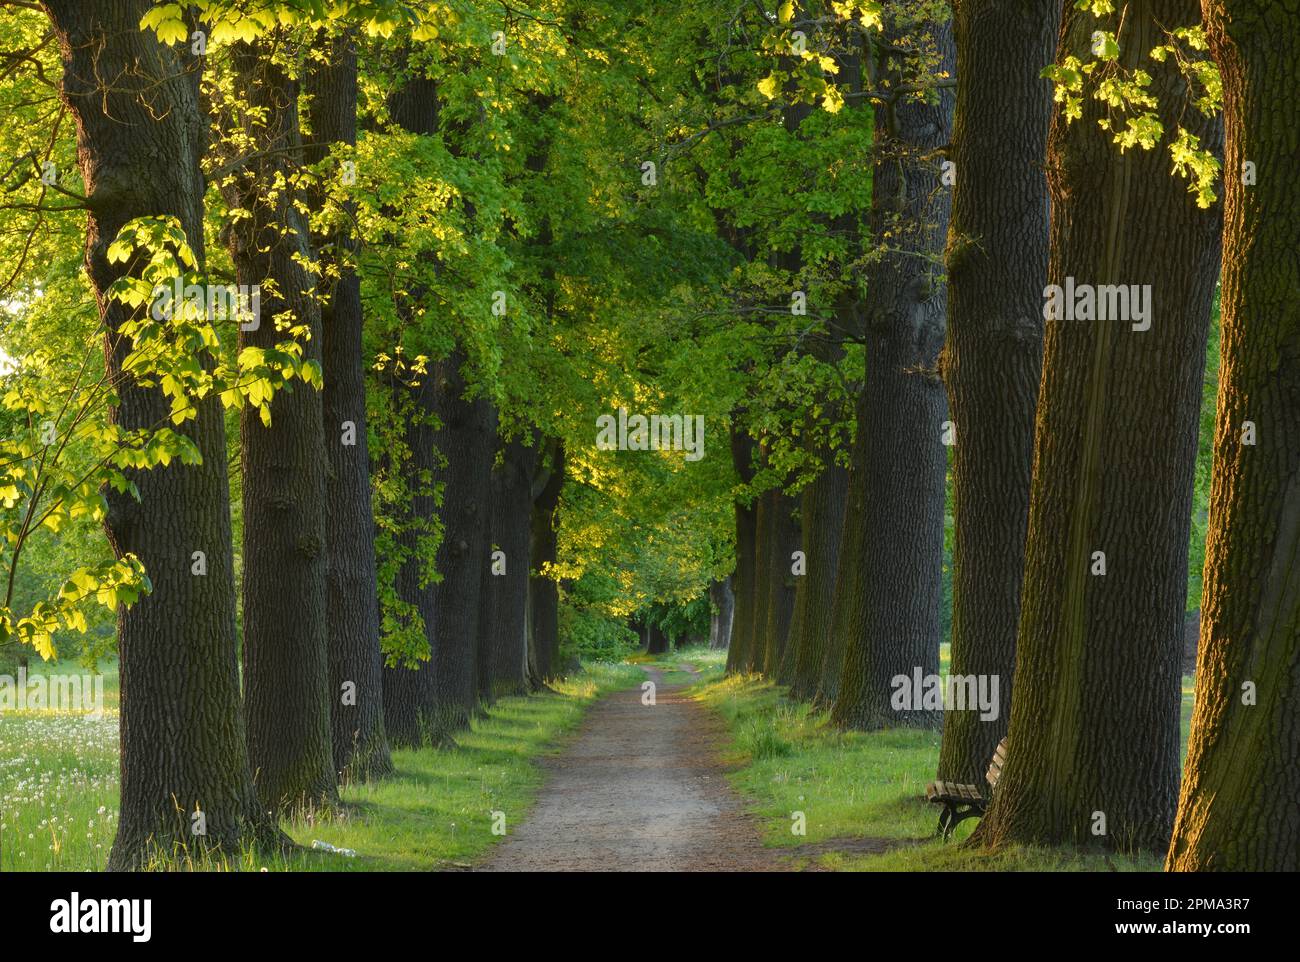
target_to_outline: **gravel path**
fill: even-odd
[[[708,710],[680,694],[680,688],[663,688],[661,672],[645,669],[657,687],[655,706],[643,705],[641,688],[611,694],[590,709],[576,738],[562,754],[546,760],[547,781],[527,819],[496,847],[480,871],[759,871],[783,868],[760,842],[757,828],[726,780],[717,752],[724,739],[721,722]]]

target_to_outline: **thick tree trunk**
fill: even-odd
[[[735,607],[735,601],[731,576],[714,582],[709,587],[709,595],[712,606],[710,625],[709,648],[716,650],[727,650],[730,644]]]
[[[950,194],[940,183],[938,163],[923,157],[947,145],[951,134],[953,99],[950,89],[941,89],[934,104],[908,102],[876,114],[881,153],[873,168],[873,243],[891,250],[867,269],[866,372],[854,445],[860,449],[853,484],[862,485],[863,497],[850,501],[842,549],[855,565],[840,572],[859,582],[836,598],[850,607],[836,614],[836,631],[844,631],[843,674],[833,711],[835,722],[846,727],[869,729],[896,725],[933,726],[938,720],[935,712],[891,705],[894,677],[938,673],[946,456],[940,431],[947,416],[946,397],[936,369],[945,329],[946,294],[938,266],[929,261],[940,254],[947,227]],[[951,24],[931,25],[942,59],[938,70],[955,70]],[[898,39],[891,25],[884,38]]]
[[[1300,584],[1300,324],[1300,263],[1300,197],[1293,186],[1296,128],[1278,106],[1300,102],[1300,52],[1294,10],[1275,0],[1207,0],[1203,5],[1212,51],[1224,83],[1226,129],[1224,270],[1222,292],[1222,355],[1212,487],[1194,716],[1178,811],[1167,862],[1168,870],[1300,871]],[[1246,162],[1254,164],[1255,183],[1242,183]],[[1243,442],[1247,421],[1254,427],[1253,444]]]
[[[439,420],[435,372],[431,369],[414,387],[393,383],[394,405],[404,423],[405,445],[409,458],[400,465],[404,485],[412,495],[396,544],[405,558],[396,575],[394,587],[398,600],[421,620],[430,658],[415,668],[386,665],[383,672],[385,723],[388,739],[394,746],[411,747],[435,743],[443,736],[435,730],[432,654],[436,645],[436,617],[433,585],[427,563],[419,556],[421,539],[433,533],[438,510],[434,487],[439,461],[436,430]],[[394,123],[409,133],[432,137],[439,129],[439,104],[435,82],[417,73],[390,94],[387,107]],[[410,319],[413,304],[419,303],[421,291],[412,291],[409,302],[399,304],[399,312]]]
[[[492,472],[490,491],[489,551],[502,551],[502,557],[493,555],[485,560],[480,602],[480,697],[489,702],[504,697],[527,693],[527,657],[530,519],[532,511],[532,487],[539,450],[515,439],[505,445],[501,467]]]
[[[1169,173],[1168,142],[1179,119],[1209,148],[1218,148],[1222,129],[1183,104],[1184,84],[1174,63],[1150,63],[1147,53],[1171,30],[1199,22],[1195,0],[1137,0],[1129,4],[1119,39],[1121,63],[1149,70],[1166,134],[1154,150],[1120,152],[1109,131],[1097,127],[1103,106],[1087,96],[1082,118],[1069,125],[1058,108],[1049,133],[1048,176],[1052,199],[1050,284],[1150,285],[1149,330],[1134,330],[1135,320],[1048,320],[1016,666],[1016,693],[1010,716],[1010,753],[992,808],[978,830],[987,843],[1094,843],[1124,851],[1168,845],[1179,780],[1180,664],[1192,490],[1207,331],[1219,263],[1221,209],[1199,210],[1182,179]],[[1086,56],[1097,23],[1090,14],[1067,9],[1058,56]]]
[[[848,637],[851,633],[853,621],[864,608],[866,584],[861,574],[868,549],[863,523],[868,495],[865,479],[866,444],[854,443],[851,449],[851,461],[846,482],[846,494],[838,560],[834,582],[832,607],[829,617],[830,629],[818,673],[816,692],[812,700],[816,704],[833,710],[839,695]],[[858,424],[863,424],[865,395],[860,391],[855,408],[855,417]]]
[[[330,717],[334,693],[329,690],[326,617],[325,482],[327,468],[320,392],[300,382],[276,393],[270,404],[270,426],[249,406],[241,412],[244,528],[243,589],[245,710],[251,763],[260,799],[271,810],[337,801]],[[304,361],[322,361],[320,307],[313,293],[318,279],[303,266],[313,258],[306,220],[296,205],[297,193],[275,183],[291,175],[302,152],[297,109],[298,85],[272,57],[270,40],[235,44],[232,55],[238,114],[229,121],[249,140],[246,149],[255,153],[226,187],[228,202],[251,213],[233,225],[227,237],[239,284],[262,287],[260,324],[255,330],[240,330],[240,347],[271,349],[286,338],[273,319],[286,313],[307,330],[301,347]]]
[[[768,582],[766,621],[766,643],[762,667],[764,674],[775,680],[779,673],[786,647],[786,642],[794,609],[797,576],[793,574],[794,552],[800,550],[801,540],[800,526],[795,515],[796,499],[778,490],[773,500],[772,533],[767,571]]]
[[[759,495],[755,502],[755,531],[753,599],[750,643],[743,669],[747,673],[763,674],[768,645],[768,610],[772,586],[771,565],[779,492],[769,490]]]
[[[105,530],[116,556],[137,555],[152,581],[153,592],[119,613],[121,798],[118,831],[107,863],[112,870],[139,869],[157,853],[167,856],[217,849],[231,856],[248,843],[278,841],[279,835],[256,801],[247,754],[238,676],[232,542],[223,414],[216,396],[196,401],[197,417],[174,429],[190,437],[203,457],[201,466],[179,464],[128,474],[140,490],[140,501],[109,491]],[[77,126],[78,156],[89,202],[84,264],[106,329],[106,367],[120,397],[110,419],[126,431],[166,425],[170,405],[159,390],[122,379],[121,365],[129,348],[113,334],[131,315],[124,304],[109,297],[106,290],[120,275],[141,270],[141,263],[110,264],[105,253],[124,223],[141,216],[176,216],[202,268],[204,183],[199,164],[205,148],[206,124],[198,102],[199,64],[138,27],[150,4],[145,0],[108,0],[92,5],[72,0],[50,0],[44,4],[59,42],[63,62],[62,97]],[[205,552],[207,575],[191,574],[191,554]],[[196,834],[195,812],[201,812],[206,834]]]
[[[801,582],[796,602],[795,651],[790,696],[831,708],[837,695],[842,664],[844,631],[835,627],[840,574],[846,579],[846,589],[861,587],[854,573],[860,569],[859,553],[848,563],[841,557],[845,531],[855,523],[846,517],[851,477],[860,476],[863,447],[857,444],[849,452],[857,467],[856,474],[835,462],[835,452],[828,449],[821,451],[824,468],[802,496],[804,548],[809,571]],[[842,294],[836,307],[837,329],[858,336],[864,335],[864,309],[857,290],[849,289]],[[814,346],[814,352],[830,363],[838,363],[843,355],[843,347],[833,343]],[[836,226],[851,235],[854,249],[860,248],[858,219],[852,216]],[[834,412],[830,416],[857,417],[858,407],[855,401],[852,410]],[[825,402],[827,412],[832,412],[830,397]],[[851,402],[842,398],[836,404],[843,406]],[[840,614],[845,614],[852,607],[846,604]]]
[[[949,297],[947,341],[941,363],[953,426],[954,571],[950,674],[998,680],[997,716],[985,720],[976,708],[948,706],[938,767],[938,778],[978,785],[1008,725],[1032,466],[1034,420],[1042,363],[1042,293],[1047,277],[1048,200],[1043,161],[1052,100],[1052,83],[1038,75],[1054,54],[1062,6],[1060,0],[1040,0],[1029,13],[1023,0],[956,0],[955,13],[958,85],[951,156],[957,174],[947,251]]]
[[[382,777],[393,771],[384,726],[382,667],[375,556],[375,528],[371,500],[362,330],[363,322],[359,276],[347,266],[341,266],[339,276],[325,282],[328,289],[322,300],[323,418],[329,473],[326,490],[328,662],[334,768],[345,781]],[[313,144],[304,151],[309,165],[324,161],[331,143],[356,144],[357,58],[352,36],[322,37],[329,51],[324,61],[310,61],[307,77]],[[338,266],[353,244],[346,232],[316,239],[323,264]],[[323,190],[314,200],[323,204]]]
[[[546,565],[554,563],[557,559],[558,540],[555,517],[564,480],[564,449],[556,442],[550,457],[550,463],[539,472],[533,483],[533,502],[530,526],[530,557],[528,590],[529,606],[529,670],[532,687],[539,688],[556,677],[559,656],[558,585],[552,577],[543,574]]]
[[[399,602],[418,620],[431,653],[435,637],[435,618],[432,582],[427,577],[430,567],[421,555],[422,541],[431,535],[426,526],[435,517],[437,508],[432,479],[437,468],[435,441],[436,408],[432,376],[425,376],[413,387],[393,383],[394,409],[403,422],[405,455],[398,468],[411,498],[401,518],[395,545],[403,557],[394,579],[394,590]],[[385,666],[382,675],[385,729],[390,743],[398,747],[418,747],[433,740],[432,673],[427,660],[414,669],[403,665]]]
[[[786,647],[793,652],[793,663],[789,678],[791,698],[811,701],[817,694],[824,660],[831,642],[834,597],[848,487],[848,469],[830,463],[801,493],[802,545],[808,569],[798,582],[795,613]]]
[[[745,673],[749,671],[750,652],[753,648],[756,566],[757,514],[757,500],[746,504],[737,499],[735,504],[736,530],[735,553],[736,564],[733,579],[735,607],[731,646],[728,650],[726,669],[728,673]],[[734,466],[741,484],[748,484],[754,473],[753,463],[754,443],[748,435],[733,427],[731,434],[731,448]]]
[[[477,650],[479,603],[483,566],[489,563],[486,505],[482,498],[490,483],[495,434],[495,416],[490,402],[482,398],[472,400],[465,397],[466,383],[461,368],[465,358],[460,350],[431,366],[440,427],[435,434],[440,466],[434,477],[444,486],[439,515],[444,533],[437,555],[437,570],[442,579],[434,586],[434,641],[429,669],[433,674],[431,714],[435,739],[443,741],[454,732],[467,728],[477,704]]]
[[[426,718],[431,727],[429,733],[436,742],[445,742],[451,734],[466,727],[477,704],[479,599],[484,565],[488,564],[487,507],[481,499],[489,487],[495,438],[495,413],[488,399],[466,399],[466,383],[461,369],[467,359],[460,348],[430,367],[440,428],[435,432],[440,465],[434,476],[444,487],[440,511],[443,533],[437,556],[437,570],[442,579],[432,588],[434,609],[431,660],[424,670],[432,674]],[[394,121],[408,132],[426,136],[439,132],[439,105],[435,83],[416,76],[390,97],[389,108]]]

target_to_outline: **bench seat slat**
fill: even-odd
[[[938,780],[927,787],[927,797],[931,802],[951,801],[960,803],[967,802],[983,802],[984,798],[977,786]]]

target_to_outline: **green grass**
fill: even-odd
[[[651,655],[640,651],[626,659],[629,663],[659,670],[662,674],[662,685],[666,687],[688,685],[700,679],[702,672],[720,674],[725,666],[726,652],[711,649],[706,645],[697,645],[677,649],[661,655]]]
[[[80,870],[103,867],[115,831],[118,800],[118,673],[115,661],[103,663],[103,713],[98,715],[51,710],[0,710],[0,871]],[[27,669],[27,679],[58,674],[82,674],[85,670],[74,662],[42,663],[38,660]],[[3,673],[16,678],[16,668],[8,667]]]
[[[291,868],[325,870],[412,870],[464,865],[484,854],[499,837],[492,834],[492,811],[504,812],[507,833],[520,823],[540,787],[543,774],[535,759],[562,750],[562,736],[576,728],[590,702],[607,692],[631,686],[645,676],[637,667],[619,664],[591,664],[573,680],[555,683],[556,692],[501,700],[467,732],[457,736],[455,750],[398,751],[393,757],[399,774],[375,784],[349,787],[342,794],[348,808],[341,816],[313,824],[297,823],[288,828],[293,839],[306,847],[316,840],[358,852],[355,858],[332,855],[306,854],[298,857]]]
[[[632,665],[595,663],[570,680],[554,684],[555,692],[501,700],[456,739],[455,749],[395,751],[396,776],[374,784],[348,786],[342,791],[343,807],[336,812],[307,814],[284,825],[289,835],[303,847],[318,841],[357,852],[355,857],[314,850],[267,858],[250,851],[221,863],[165,867],[330,871],[427,870],[465,865],[484,854],[500,837],[492,834],[492,811],[504,812],[507,832],[519,824],[542,782],[538,756],[560,750],[564,735],[576,727],[590,703],[604,693],[633,685],[645,676]],[[106,672],[105,701],[108,709],[101,718],[49,712],[0,712],[0,871],[102,870],[115,832],[118,796],[116,667]]]
[[[926,783],[933,778],[939,746],[938,733],[906,730],[865,733],[840,732],[829,725],[827,714],[787,700],[776,686],[755,678],[722,678],[725,653],[697,647],[634,661],[663,671],[665,685],[695,683],[692,694],[727,720],[734,784],[760,818],[767,844],[786,849],[795,862],[837,870],[1158,870],[1158,858],[1088,855],[1037,849],[1012,849],[992,855],[932,839],[937,811],[922,798]],[[423,870],[466,865],[483,856],[499,838],[491,833],[492,811],[505,812],[507,832],[518,825],[542,783],[537,757],[558,751],[593,700],[606,692],[633,686],[645,678],[637,664],[593,664],[552,693],[503,700],[458,737],[456,749],[396,751],[397,776],[378,783],[345,787],[342,810],[298,818],[284,827],[304,847],[318,841],[357,852],[355,857],[313,850],[267,859],[247,851],[228,864],[197,867],[284,870]],[[102,718],[47,711],[0,712],[0,871],[102,870],[115,832],[118,795],[116,665],[106,664]],[[1192,700],[1191,679],[1184,679],[1182,731],[1186,743]],[[791,812],[805,812],[807,836],[791,834]],[[853,846],[858,839],[876,839],[885,852],[865,854]],[[79,670],[68,666],[35,666],[30,673]],[[959,840],[974,827],[970,820],[959,829]]]
[[[837,870],[878,871],[1159,871],[1162,859],[1149,855],[1121,856],[1013,847],[992,854],[956,845],[973,831],[975,820],[964,822],[952,843],[934,838],[938,808],[927,803],[923,792],[935,773],[940,742],[939,732],[900,729],[866,733],[841,731],[830,724],[828,713],[787,699],[782,688],[756,677],[723,677],[720,666],[708,665],[692,696],[722,716],[730,731],[729,759],[736,767],[730,779],[760,820],[766,845],[787,849],[795,864]],[[1185,750],[1192,700],[1192,681],[1186,678],[1183,687],[1182,731]],[[794,812],[804,812],[806,836],[793,834]]]
[[[675,683],[694,680],[698,677],[696,672],[714,672],[721,674],[726,662],[726,652],[712,649],[705,645],[699,645],[680,648],[658,656],[653,656],[641,653],[627,660],[644,666],[656,668],[665,673],[665,677],[672,675]]]

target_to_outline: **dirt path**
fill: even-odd
[[[660,671],[646,669],[657,688],[655,706],[643,706],[641,688],[617,693],[592,706],[574,741],[564,753],[546,761],[548,779],[529,817],[499,844],[479,871],[758,871],[784,868],[760,842],[757,828],[726,781],[717,752],[724,739],[720,721],[706,709],[680,694],[680,688],[664,688]]]

